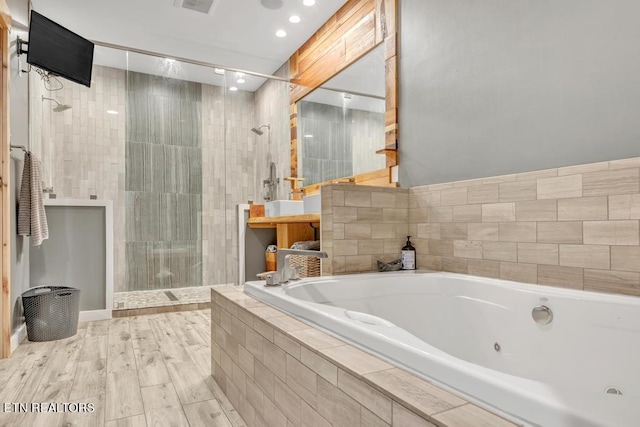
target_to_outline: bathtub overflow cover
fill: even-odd
[[[621,395],[623,395],[623,392],[619,389],[616,387],[615,387],[611,386],[613,387],[608,387],[605,391],[606,394]]]
[[[501,351],[501,347],[498,342],[494,343],[494,348],[496,352],[500,352]]]

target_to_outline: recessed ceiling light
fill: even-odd
[[[292,23],[298,23],[302,20],[301,19],[300,17],[296,15],[292,15],[291,17],[290,15],[289,21]]]
[[[261,0],[261,4],[266,8],[276,10],[274,9],[279,9],[283,6],[283,1],[281,0]]]
[[[278,30],[276,33],[276,36],[281,38],[287,36],[286,31],[282,30]]]
[[[223,75],[225,74],[225,70],[220,68],[214,68],[214,73],[218,75]]]
[[[106,110],[106,112],[107,114],[116,115],[118,114],[118,111],[112,110]]]
[[[237,91],[238,89],[237,87],[233,86],[228,89],[231,91]]]
[[[244,74],[242,73],[237,72],[236,75],[236,81],[238,84],[242,84],[246,81],[244,77]]]
[[[315,5],[315,0],[303,0],[303,4],[306,6],[311,6]]]
[[[305,133],[304,138],[312,138],[315,137],[311,134],[306,134]]]

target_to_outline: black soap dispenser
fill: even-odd
[[[407,241],[401,252],[401,261],[403,270],[416,270],[416,251],[414,247],[410,241],[411,236],[407,236]]]

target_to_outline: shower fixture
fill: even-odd
[[[72,108],[73,107],[67,104],[62,104],[58,101],[56,99],[42,96],[42,101],[48,100],[52,101],[56,103],[56,107],[52,108],[54,112],[61,112]]]
[[[262,124],[264,125],[259,125],[261,126],[250,128],[252,129],[250,130],[258,135],[263,135],[264,133],[265,132],[260,129],[267,127],[265,128],[270,129],[270,125],[268,124]]]

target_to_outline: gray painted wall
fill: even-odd
[[[640,11],[640,3],[632,0],[490,1],[400,0],[400,129],[399,142],[400,182],[403,187],[481,177],[622,158],[640,156],[640,128],[637,124],[640,110],[640,26],[637,22]]]
[[[104,207],[84,206],[46,206],[46,214],[51,238],[44,241],[41,246],[33,250],[30,257],[30,274],[32,287],[46,285],[69,286],[80,290],[80,311],[106,309],[106,240],[105,229],[106,215]]]

